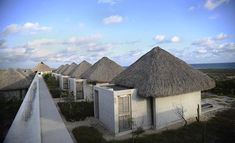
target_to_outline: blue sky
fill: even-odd
[[[100,59],[101,57],[106,56],[124,66],[130,65],[142,55],[153,48],[155,46],[159,46],[189,63],[202,63],[235,62],[235,0],[179,0],[175,1],[169,0],[150,0],[146,1],[128,0],[0,0],[0,67],[5,68],[14,67],[31,68],[40,61],[43,61],[51,67],[58,67],[59,65],[74,62],[80,63],[83,60],[93,63]]]

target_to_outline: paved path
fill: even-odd
[[[49,92],[47,87],[42,77],[40,75],[39,80],[39,84],[40,106],[41,128],[41,132],[42,142],[49,143],[73,143],[73,141],[58,111]]]

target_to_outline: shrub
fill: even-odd
[[[78,143],[104,143],[105,141],[101,133],[94,128],[92,127],[81,126],[77,128],[76,128],[72,131]]]
[[[87,117],[95,116],[94,115],[94,109],[93,102],[59,102],[58,105],[62,113],[65,117],[67,121],[76,121],[83,120]]]
[[[234,89],[235,85],[235,79],[225,79],[227,80],[217,81],[216,82],[216,87],[210,90],[211,92],[216,94],[221,95],[234,96],[235,98],[235,87]]]
[[[19,109],[22,102],[23,101],[16,98],[13,98],[9,100],[4,98],[1,98],[0,101],[0,126],[1,124],[0,129],[0,142],[2,142],[5,137],[5,136],[13,121],[17,112],[18,112],[18,108]]]

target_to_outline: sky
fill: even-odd
[[[154,47],[158,46],[190,64],[199,63],[214,63],[235,62],[235,0],[148,0],[144,1],[138,0],[0,0],[0,68],[32,68],[38,63],[42,61],[51,67],[55,68],[61,65],[74,62],[79,63],[85,59],[92,64],[104,56],[108,57],[123,66],[128,66]]]

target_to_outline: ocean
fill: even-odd
[[[235,68],[235,63],[206,63],[202,64],[189,64],[196,69],[222,69]]]

